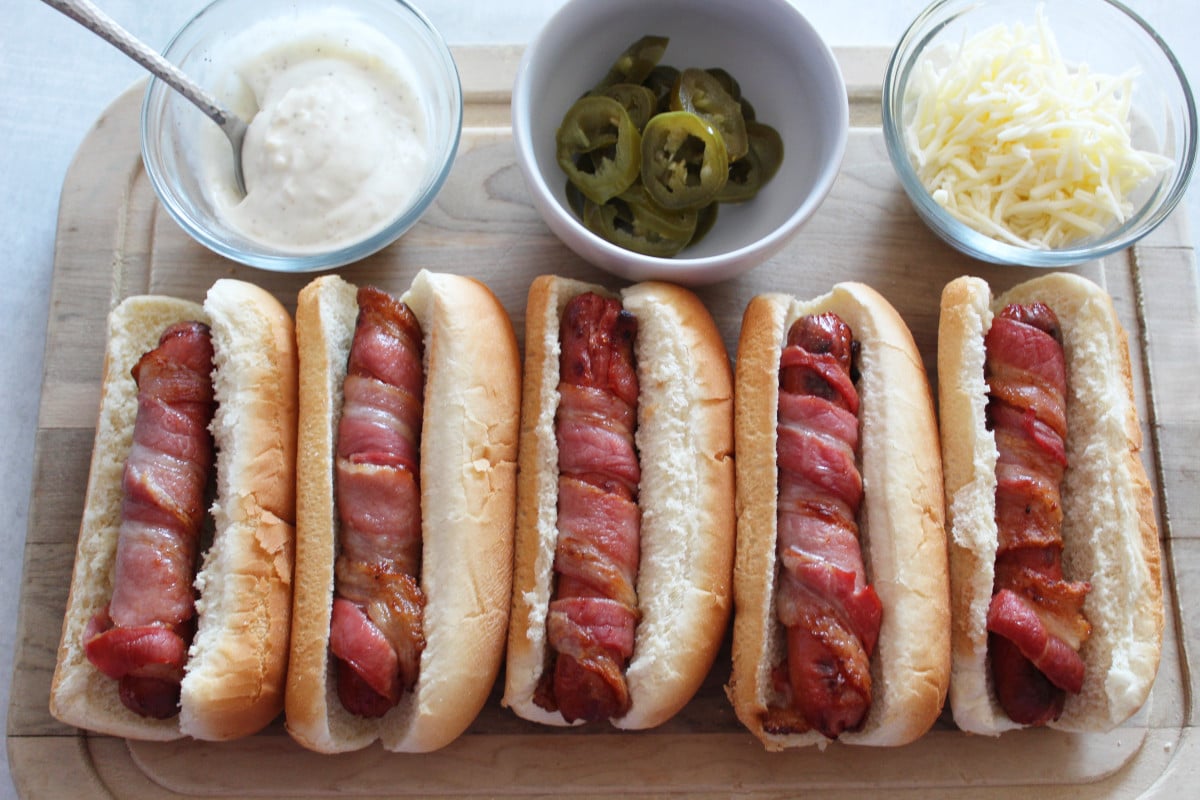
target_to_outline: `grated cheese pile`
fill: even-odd
[[[1018,246],[1048,250],[1103,231],[1115,221],[1124,221],[1134,209],[1128,197],[1138,184],[1170,166],[1170,158],[1133,148],[1129,118],[1134,72],[1113,76],[1092,73],[1085,63],[1073,69],[1062,60],[1055,38],[1039,11],[1036,26],[993,27],[965,41],[944,67],[938,67],[928,58],[916,67],[906,98],[905,142],[921,182],[950,214],[985,235]]]

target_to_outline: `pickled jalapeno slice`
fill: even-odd
[[[675,67],[660,64],[654,68],[641,83],[652,91],[657,98],[656,113],[661,113],[671,110],[670,101],[676,84],[680,76],[680,71]]]
[[[740,85],[736,79],[725,69],[718,67],[714,67],[704,70],[711,75],[734,100],[740,101],[742,97]]]
[[[756,118],[756,112],[752,104],[742,93],[740,85],[736,79],[725,69],[717,67],[706,69],[721,85],[732,98],[737,101],[741,109],[744,121],[748,123]]]
[[[641,181],[652,199],[665,209],[698,209],[715,199],[728,178],[729,160],[722,137],[704,118],[685,110],[656,115],[647,123],[642,136],[642,166]]]
[[[730,164],[728,179],[717,199],[721,202],[743,202],[753,198],[758,192],[774,175],[780,167],[783,157],[783,143],[780,135],[773,127],[749,120],[746,124],[749,147],[747,155],[741,159]]]
[[[615,99],[624,106],[636,128],[640,131],[654,114],[657,113],[658,98],[651,89],[641,84],[623,83],[617,83],[600,90],[598,94]]]
[[[583,219],[585,226],[606,240],[623,248],[646,255],[664,257],[674,256],[691,241],[697,224],[697,212],[693,210],[673,210],[665,209],[656,204],[642,186],[636,184],[627,191],[603,204],[586,201]]]
[[[669,43],[669,37],[648,35],[640,38],[627,48],[615,61],[607,74],[595,88],[599,90],[617,83],[641,84],[661,59]]]
[[[625,190],[638,179],[641,158],[640,135],[624,106],[613,98],[602,96],[585,96],[576,102],[567,112],[556,134],[556,159],[569,179],[588,199],[601,204]]]
[[[738,99],[744,121],[748,123],[757,119],[756,110],[749,100],[744,96]]]
[[[735,161],[745,155],[748,150],[748,142],[740,103],[723,88],[720,81],[709,71],[697,68],[689,68],[682,71],[671,98],[671,109],[692,112],[706,119],[722,135],[730,162]]]

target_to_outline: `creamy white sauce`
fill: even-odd
[[[237,190],[222,134],[203,157],[206,187],[215,208],[228,225],[250,239],[288,252],[301,253],[352,244],[378,232],[406,208],[420,187],[428,159],[427,125],[415,82],[409,78],[402,52],[371,31],[309,31],[258,50],[235,64],[229,85],[238,87],[226,101],[251,118],[243,149],[243,167],[247,193],[243,199]]]

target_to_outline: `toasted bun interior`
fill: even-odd
[[[692,292],[664,283],[640,283],[622,291],[623,306],[639,320],[635,352],[640,390],[636,441],[642,472],[639,493],[641,544],[637,590],[641,617],[636,630],[634,653],[625,673],[632,701],[628,714],[611,722],[620,729],[653,728],[673,716],[694,696],[710,669],[724,637],[732,605],[732,569],[735,539],[732,416],[732,373],[722,339],[710,314]]]
[[[291,616],[295,526],[295,487],[297,392],[297,359],[293,320],[278,300],[257,286],[234,280],[218,280],[209,291],[203,306],[213,324],[217,409],[212,428],[219,457],[217,465],[217,496],[212,509],[216,533],[196,578],[198,624],[181,689],[181,731],[196,738],[220,740],[244,736],[263,728],[283,710]]]

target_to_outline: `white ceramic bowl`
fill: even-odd
[[[373,48],[371,30],[403,54],[405,73],[417,92],[425,118],[427,161],[414,194],[407,203],[394,209],[390,220],[381,228],[354,241],[322,249],[277,248],[245,236],[221,217],[201,175],[206,160],[211,160],[213,136],[217,138],[216,158],[232,152],[214,124],[189,102],[156,78],[149,83],[142,111],[142,153],[149,178],[165,209],[193,238],[220,255],[255,267],[282,272],[307,272],[335,267],[359,260],[389,245],[415,224],[434,199],[451,169],[460,138],[462,114],[461,88],[456,66],[445,42],[420,11],[402,0],[216,0],[187,23],[165,48],[164,56],[220,99],[231,93],[250,96],[233,72],[234,67],[269,46],[277,45],[297,29],[348,30],[358,38],[357,25],[368,30],[351,46]]]
[[[943,239],[966,254],[993,263],[1055,268],[1082,263],[1126,248],[1155,229],[1183,198],[1196,158],[1197,113],[1193,97],[1180,65],[1159,34],[1127,7],[1108,0],[938,0],[919,15],[896,46],[886,72],[883,93],[883,129],[891,161],[919,216]],[[910,90],[919,64],[932,57],[938,65],[948,63],[963,42],[995,26],[1035,28],[1039,6],[1067,65],[1086,64],[1093,73],[1117,77],[1131,70],[1135,72],[1130,114],[1134,148],[1170,157],[1173,166],[1141,184],[1129,197],[1134,208],[1124,222],[1113,222],[1103,232],[1052,248],[1033,248],[1001,241],[969,227],[937,203],[918,175],[904,132],[917,95]]]
[[[592,264],[631,281],[658,279],[693,285],[729,279],[763,262],[785,245],[822,202],[832,186],[843,158],[848,130],[848,103],[844,82],[833,54],[807,20],[786,0],[569,0],[551,19],[526,50],[519,67],[513,91],[512,120],[518,160],[535,205],[552,231],[570,248]],[[646,256],[620,248],[589,231],[570,208],[565,194],[566,178],[555,157],[555,133],[565,113],[579,96],[603,77],[619,55],[639,37],[653,34],[671,39],[661,63],[677,67],[725,68],[740,83],[744,96],[753,103],[759,120],[779,130],[785,144],[781,169],[752,201],[721,205],[716,224],[702,239],[671,258]]]

